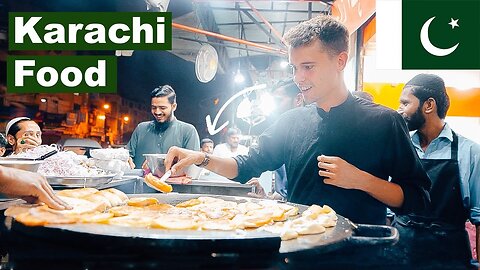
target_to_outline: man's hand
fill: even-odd
[[[402,206],[404,201],[404,194],[402,189],[399,185],[377,177],[365,171],[363,171],[342,159],[338,157],[326,156],[322,155],[317,157],[319,170],[319,175],[325,177],[324,183],[347,189],[355,189],[363,191],[367,193],[376,199],[390,207],[398,208]]]
[[[251,185],[255,187],[255,192],[249,192],[248,195],[249,196],[251,197],[263,199],[268,198],[268,197],[263,188],[259,182],[258,178],[253,178],[247,182],[246,183],[246,184]]]
[[[132,158],[130,156],[128,159],[128,163],[131,169],[134,169],[135,167],[135,165]]]
[[[165,168],[166,171],[171,170],[173,175],[178,171],[190,165],[199,164],[204,160],[205,154],[201,152],[194,151],[173,146],[174,147],[170,147],[164,162]],[[174,165],[174,161],[176,162]]]
[[[24,136],[17,139],[16,143],[16,147],[15,154],[16,154],[27,151],[27,150],[32,149],[41,145],[41,140],[38,139],[34,137],[28,136]]]
[[[338,157],[321,155],[317,157],[319,170],[319,175],[325,177],[324,183],[332,185],[346,189],[358,189],[359,181],[362,181],[361,176],[363,171],[354,166],[342,159]]]
[[[149,169],[147,160],[145,159],[141,166],[142,170],[145,172],[149,173],[150,171],[150,169]]]
[[[0,166],[0,192],[11,197],[19,197],[30,203],[43,202],[51,208],[59,210],[71,209],[71,207],[56,196],[52,188],[48,183],[45,177],[37,173],[11,168],[3,167]]]
[[[174,175],[180,170],[185,168],[190,165],[200,164],[205,160],[206,154],[202,152],[194,151],[173,146],[174,147],[170,147],[165,160],[164,163],[166,171],[170,169]],[[208,164],[204,167],[208,170],[230,179],[234,179],[238,174],[238,166],[236,162],[233,158],[225,158],[217,157],[214,155],[209,155],[209,160]]]

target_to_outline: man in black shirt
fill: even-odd
[[[282,115],[280,119],[260,136],[258,147],[252,148],[247,156],[238,156],[234,158],[220,158],[197,152],[176,148],[170,148],[165,164],[168,170],[174,158],[178,158],[178,162],[172,167],[173,171],[190,164],[196,164],[229,178],[244,182],[266,170],[274,170],[285,164],[288,181],[288,201],[304,204],[328,204],[339,214],[348,218],[355,222],[373,224],[386,224],[386,205],[398,213],[409,213],[423,210],[429,203],[428,190],[430,186],[430,181],[423,168],[413,147],[404,121],[398,113],[390,109],[352,96],[345,86],[343,72],[348,59],[348,43],[349,35],[346,27],[331,17],[320,16],[295,26],[285,36],[289,46],[289,58],[294,74],[294,79],[301,91],[307,103],[314,102],[310,105],[291,110]]]

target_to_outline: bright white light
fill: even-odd
[[[344,80],[348,90],[351,92],[355,91],[356,86],[355,77],[355,61],[352,60],[348,62],[344,70]]]
[[[275,108],[275,101],[274,97],[270,94],[268,93],[264,93],[264,94],[260,96],[260,101],[261,107],[260,107],[263,113],[263,115],[267,116],[270,115]]]
[[[251,103],[248,98],[244,98],[241,102],[237,108],[236,114],[237,118],[247,118],[251,116]]]
[[[46,103],[47,101],[47,99],[46,98],[41,98],[40,100],[42,103]]]
[[[288,67],[289,63],[286,61],[284,60],[280,62],[280,66],[281,68],[285,68]]]
[[[474,89],[475,87],[474,85],[470,84],[467,82],[458,82],[455,87],[457,90],[462,91],[466,91]]]
[[[234,80],[236,83],[240,83],[244,82],[245,79],[243,75],[239,72],[238,71],[234,78]]]

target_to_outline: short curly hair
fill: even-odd
[[[292,28],[286,33],[284,37],[288,45],[292,48],[296,48],[302,46],[309,45],[316,40],[320,41],[322,45],[330,55],[337,55],[343,52],[348,52],[349,48],[349,33],[346,27],[342,23],[330,16],[325,15],[321,15],[301,23]]]

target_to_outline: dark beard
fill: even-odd
[[[417,110],[411,117],[405,118],[406,123],[409,130],[410,131],[418,130],[419,129],[423,126],[425,122],[425,118],[423,117],[421,109],[422,109],[420,105],[419,108]]]
[[[154,132],[157,134],[159,134],[165,131],[169,127],[172,120],[172,118],[170,115],[170,119],[169,117],[168,121],[161,123],[163,122],[158,122],[155,118],[153,122],[154,124]]]

